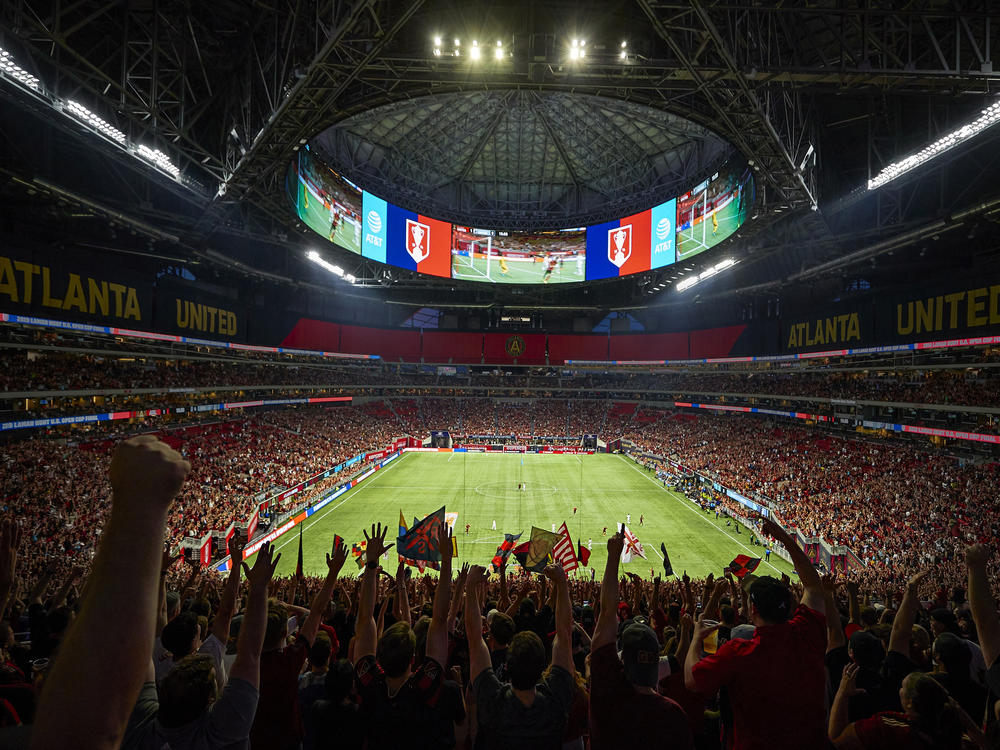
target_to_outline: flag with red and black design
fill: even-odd
[[[507,561],[516,543],[520,538],[523,532],[514,535],[505,533],[503,542],[499,545],[491,563],[494,572],[500,568],[501,564]]]
[[[591,555],[591,551],[583,546],[579,538],[577,546],[578,548],[577,556],[582,567],[583,566],[587,566]]]
[[[747,575],[754,572],[761,562],[761,558],[754,558],[740,554],[728,566],[729,571],[736,577],[741,579]]]
[[[352,554],[355,558],[358,568],[362,568],[365,564],[365,553],[367,542],[367,540],[362,540],[361,542],[352,544]]]
[[[441,529],[445,521],[445,509],[443,505],[439,510],[428,515],[418,522],[403,535],[397,538],[397,552],[410,560],[434,562],[439,563],[441,559],[438,540]],[[456,546],[453,542],[453,558],[457,550]]]

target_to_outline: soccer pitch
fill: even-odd
[[[506,274],[501,271],[498,258],[494,257],[488,259],[479,257],[453,256],[453,278],[516,284],[542,283],[545,264],[540,262],[526,262],[522,260],[507,260],[508,270]],[[557,264],[548,283],[564,283],[581,282],[585,280],[584,264],[581,263],[579,270],[575,257],[564,261],[561,266]]]
[[[455,526],[459,555],[457,562],[488,565],[505,533],[525,532],[520,541],[528,541],[532,524],[548,531],[565,521],[575,542],[594,540],[589,567],[595,568],[597,581],[602,576],[606,558],[605,525],[609,534],[631,514],[630,528],[644,546],[646,556],[621,567],[648,578],[651,567],[657,575],[663,573],[659,544],[664,541],[676,575],[686,570],[692,577],[719,576],[727,564],[740,553],[763,558],[763,547],[751,546],[751,534],[745,529],[737,535],[734,527],[702,511],[681,495],[664,489],[653,476],[626,457],[606,454],[580,455],[445,453],[406,453],[304,522],[303,533],[304,573],[312,575],[326,575],[325,559],[336,533],[344,538],[348,546],[364,539],[362,531],[378,521],[390,528],[387,539],[396,540],[401,509],[409,525],[444,505],[447,511],[459,514]],[[293,575],[296,566],[298,530],[294,528],[274,543],[282,555],[276,574]],[[791,573],[791,566],[774,554],[769,563],[761,562],[757,574]],[[394,547],[384,567],[393,573],[398,563]],[[343,574],[356,576],[358,569],[350,556]],[[517,491],[519,482],[527,486],[525,491]]]
[[[712,247],[726,239],[739,228],[744,218],[739,215],[738,200],[734,199],[716,213],[718,221],[718,230],[714,235],[711,218],[679,233],[677,240],[677,260],[679,261],[700,253]]]

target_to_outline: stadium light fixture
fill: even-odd
[[[0,73],[19,84],[36,92],[40,90],[39,79],[28,72],[16,64],[9,52],[0,47]]]
[[[478,45],[478,42],[474,40],[472,44],[473,45],[470,51],[470,58],[473,60],[479,60],[481,56],[481,51]]]
[[[434,39],[434,46],[436,47],[440,47],[442,43],[442,40],[440,36],[436,36]]]
[[[138,145],[136,152],[137,154],[160,168],[170,174],[176,179],[179,175],[180,169],[175,166],[169,157],[158,149],[151,149],[143,145]]]
[[[77,102],[70,100],[64,109],[102,134],[123,145],[127,142],[125,133],[111,125],[101,118]]]
[[[732,266],[737,262],[731,258],[727,258],[720,262],[714,266],[710,267],[698,274],[694,274],[686,277],[677,282],[676,288],[678,292],[682,292]]]
[[[996,102],[982,111],[981,115],[973,121],[950,133],[919,151],[897,162],[893,162],[885,167],[873,178],[868,181],[868,190],[874,190],[904,174],[913,170],[944,152],[972,138],[1000,121],[1000,102]]]
[[[498,40],[494,51],[494,55],[495,59],[499,61],[504,59],[504,53],[502,41]]]
[[[352,274],[346,273],[342,267],[333,264],[326,260],[315,250],[310,250],[306,252],[306,258],[316,264],[338,277],[343,279],[349,283],[353,283],[358,279]]]

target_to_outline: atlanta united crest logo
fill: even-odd
[[[625,225],[620,227],[608,230],[608,260],[620,269],[627,261],[630,257],[632,253],[631,235],[632,229],[632,225]]]
[[[406,251],[416,263],[420,263],[428,257],[430,253],[429,248],[430,226],[410,219],[406,219]]]
[[[523,338],[514,334],[508,338],[505,343],[505,350],[508,355],[513,358],[516,358],[524,354],[525,349],[525,342]]]

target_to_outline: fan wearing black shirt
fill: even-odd
[[[387,629],[377,643],[374,608],[380,556],[393,545],[385,545],[386,528],[373,524],[371,536],[366,532],[366,565],[362,582],[356,640],[356,683],[361,702],[360,708],[369,747],[406,747],[412,750],[440,750],[453,747],[441,740],[439,713],[448,709],[443,698],[444,667],[448,649],[447,617],[451,594],[452,541],[449,527],[442,522],[437,533],[441,555],[441,569],[433,605],[433,613],[427,636],[426,657],[413,671],[416,638],[408,623],[399,621]]]
[[[532,631],[517,632],[509,646],[506,664],[509,683],[502,683],[493,672],[490,652],[482,636],[482,616],[479,591],[484,582],[484,569],[480,566],[471,567],[466,587],[465,621],[470,653],[470,677],[477,703],[477,732],[475,746],[478,750],[506,750],[512,746],[523,750],[558,750],[561,746],[573,697],[572,612],[566,574],[561,566],[551,564],[544,571],[556,588],[555,635],[552,647],[552,668],[546,678],[541,677],[547,665],[544,642]]]

